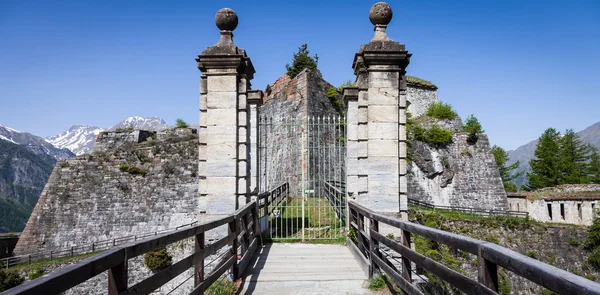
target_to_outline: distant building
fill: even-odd
[[[528,212],[530,217],[535,220],[545,222],[563,223],[583,225],[591,225],[595,214],[600,206],[600,185],[594,184],[567,184],[532,192],[507,193],[509,209],[515,211]]]

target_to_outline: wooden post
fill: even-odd
[[[377,242],[374,238],[370,236],[369,249],[369,278],[373,278],[376,271],[377,267],[373,262],[372,256],[374,255],[381,259],[382,257],[381,253],[379,251]],[[379,232],[379,223],[378,221],[371,218],[370,221],[370,228],[372,231]]]
[[[234,260],[231,271],[233,276],[233,280],[237,280],[240,277],[238,271],[238,263],[237,259],[238,247],[238,242],[237,235],[238,237],[239,233],[237,230],[237,218],[233,218],[235,219],[229,223],[229,234],[233,234],[234,236],[232,244],[232,249]]]
[[[204,279],[204,258],[205,260],[204,253],[202,259],[196,263],[195,262],[194,271],[194,288],[198,286]],[[201,233],[195,236],[195,252],[196,252],[200,251],[205,248],[205,233]]]
[[[126,256],[125,259],[122,263],[111,268],[108,272],[108,295],[117,295],[127,290],[128,270],[128,262]]]
[[[364,231],[364,222],[362,214],[357,210],[357,235],[358,247],[362,254],[365,255],[365,250],[364,241],[361,234],[361,231]]]
[[[258,210],[258,204],[251,210],[254,222],[254,234],[258,240],[259,243],[258,246],[263,246],[262,234],[261,234],[259,221]]]
[[[410,260],[402,255],[402,277],[407,281],[412,283],[411,264]],[[410,249],[411,247],[411,236],[410,232],[403,230],[401,230],[402,240],[402,245]]]
[[[490,289],[497,292],[498,290],[498,280],[497,265],[494,263],[483,258],[482,253],[482,249],[480,245],[478,248],[478,281],[482,284],[486,286]]]

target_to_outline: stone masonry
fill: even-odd
[[[173,130],[161,136],[162,140],[149,140],[141,143],[127,142],[116,142],[117,148],[111,151],[95,150],[89,155],[83,155],[57,163],[24,230],[14,251],[16,255],[31,253],[40,250],[53,250],[121,237],[169,229],[196,221],[197,214],[197,136],[191,128],[184,130]],[[108,133],[109,138],[118,138]]]
[[[386,28],[392,18],[392,10],[388,4],[381,2],[375,4],[371,9],[369,17],[375,28],[374,38],[367,44],[363,45],[355,56],[353,66],[357,79],[357,91],[351,90],[353,99],[348,99],[348,157],[355,157],[356,161],[348,166],[348,192],[359,203],[378,212],[401,213],[404,218],[407,212],[406,151],[406,88],[405,69],[409,63],[410,54],[403,45],[388,38],[386,34]]]
[[[221,37],[218,43],[203,51],[196,60],[201,73],[200,88],[199,161],[199,222],[205,222],[226,216],[245,204],[250,199],[250,183],[247,178],[250,171],[249,152],[249,107],[247,101],[247,97],[254,71],[252,63],[244,50],[237,47],[233,42],[233,30],[237,27],[238,17],[233,10],[225,8],[218,11],[216,17],[216,25],[220,29]]]

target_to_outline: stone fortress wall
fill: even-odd
[[[163,132],[158,138],[137,143],[131,133],[151,134],[145,131],[128,133],[116,132],[108,132],[103,135],[99,142],[109,139],[114,148],[110,150],[98,144],[92,153],[61,161],[57,163],[23,232],[14,252],[18,255],[43,250],[50,250],[90,243],[95,241],[151,232],[174,228],[197,220],[198,160],[197,136],[195,129],[177,129]]]

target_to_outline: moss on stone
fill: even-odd
[[[426,80],[413,76],[406,76],[407,83],[415,85],[429,88],[433,88],[437,89],[438,87],[430,81]]]

